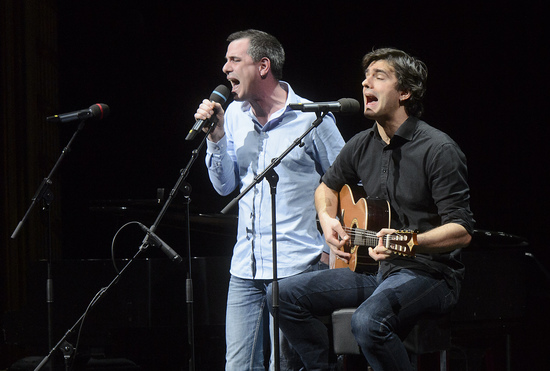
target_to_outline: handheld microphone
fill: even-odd
[[[210,94],[209,100],[222,104],[222,107],[226,103],[228,98],[230,94],[230,91],[228,87],[224,85],[220,85]],[[200,131],[209,123],[211,119],[206,120],[197,120],[185,139],[186,140],[193,140]]]
[[[90,118],[97,118],[100,120],[108,116],[110,112],[110,109],[108,105],[100,103],[97,103],[86,109],[47,117],[45,121],[57,123],[61,123],[68,122],[76,120],[84,120]]]
[[[160,248],[167,257],[172,261],[177,263],[181,263],[182,259],[180,255],[175,252],[172,248],[161,239],[152,231],[143,224],[138,222],[138,224],[143,231],[147,233],[147,236],[144,238],[143,243],[144,244],[150,243],[152,246],[156,246]]]
[[[353,113],[359,111],[360,105],[358,101],[354,99],[350,98],[342,98],[337,101],[327,102],[301,103],[290,103],[289,105],[290,109],[295,110],[300,110],[304,112],[325,112],[329,111],[334,112],[349,113]]]

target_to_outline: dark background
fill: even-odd
[[[48,114],[71,112],[100,102],[110,105],[111,116],[103,121],[89,121],[75,141],[56,178],[57,207],[61,209],[62,255],[64,260],[110,258],[113,235],[128,219],[151,225],[160,207],[154,204],[158,188],[172,189],[202,137],[191,142],[183,140],[194,122],[193,115],[199,103],[218,85],[226,82],[222,69],[226,48],[225,38],[232,32],[251,27],[274,34],[286,49],[284,77],[298,94],[316,102],[349,97],[361,100],[361,57],[374,48],[388,46],[400,48],[426,62],[429,71],[424,120],[452,136],[468,157],[472,207],[479,230],[498,231],[523,237],[529,242],[529,249],[543,266],[550,266],[550,254],[546,246],[548,159],[548,124],[542,114],[547,104],[546,93],[549,56],[543,2],[508,3],[343,1],[337,2],[199,2],[125,0],[57,1],[59,60],[59,110]],[[217,196],[208,180],[202,150],[190,173],[192,214],[217,214],[232,198]],[[183,200],[180,194],[166,219],[159,225],[159,234],[181,254],[187,254],[183,213]],[[191,235],[192,255],[231,255],[232,237],[222,236],[216,250],[202,238],[220,230],[219,220],[200,220],[201,233]],[[527,258],[532,305],[540,310],[539,301],[548,299],[548,284],[538,265]],[[346,140],[372,124],[360,115],[336,117],[338,126]],[[536,344],[525,350],[530,339],[541,334],[525,330],[517,359],[526,354],[534,364],[547,364],[547,357]],[[135,233],[116,246],[117,257],[131,257],[141,241]],[[498,279],[513,274],[518,267],[510,263],[510,269],[489,275],[505,296],[508,281]],[[63,147],[76,130],[77,123],[62,124],[60,142]],[[115,206],[136,205],[138,212],[122,215]],[[492,266],[492,259],[485,257],[473,270],[482,271]],[[524,325],[531,328],[540,324],[537,319]],[[158,252],[150,251],[149,256],[163,258]],[[544,331],[549,321],[540,318]],[[45,167],[41,177],[51,169]]]
[[[190,142],[183,140],[194,122],[193,114],[200,102],[218,85],[226,81],[221,69],[224,61],[227,34],[240,29],[258,28],[276,35],[285,47],[287,60],[283,79],[291,83],[296,92],[315,101],[352,97],[361,101],[361,57],[374,47],[391,46],[403,49],[428,63],[429,73],[424,120],[453,136],[468,157],[473,210],[480,228],[518,234],[538,244],[545,224],[544,212],[548,204],[545,192],[548,126],[543,120],[544,86],[547,76],[548,51],[541,27],[544,22],[542,8],[527,4],[508,6],[504,3],[480,4],[449,3],[439,6],[413,2],[382,5],[363,1],[332,3],[284,2],[270,6],[249,2],[221,5],[174,1],[93,1],[59,1],[60,112],[72,111],[99,102],[110,105],[112,116],[101,122],[89,122],[81,134],[61,172],[65,212],[69,213],[90,200],[156,198],[156,188],[171,189],[200,139]],[[198,212],[217,212],[228,202],[215,194],[208,182],[202,152],[188,179],[193,187],[192,205]],[[339,128],[346,139],[372,124],[358,114],[353,117],[338,117]],[[66,124],[62,145],[74,131],[76,124]],[[71,245],[87,240],[73,232]],[[80,214],[64,222],[81,223]],[[75,255],[95,253],[84,247]]]

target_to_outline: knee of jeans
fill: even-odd
[[[271,283],[267,286],[266,291],[266,302],[268,310],[272,313],[273,313],[273,303],[274,301],[273,284]],[[286,292],[283,290],[281,290],[281,283],[283,282],[278,282],[278,289],[279,287],[277,301],[279,303],[279,307],[280,307],[285,303],[284,301],[286,298]]]
[[[288,285],[289,279],[283,279],[277,282],[277,290],[278,298],[280,303],[297,303],[299,293],[295,289],[295,285],[291,283]],[[273,285],[271,282],[267,288],[267,292],[270,298],[272,298],[274,294],[273,291]]]
[[[391,332],[387,324],[383,319],[378,317],[373,313],[369,311],[357,311],[352,315],[351,322],[351,329],[354,336],[359,345],[363,348],[369,348],[375,344],[383,342],[384,340]]]

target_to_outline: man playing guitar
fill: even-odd
[[[329,341],[326,327],[318,318],[340,308],[357,307],[352,319],[352,331],[369,365],[375,370],[413,370],[401,339],[425,314],[439,314],[449,312],[456,304],[465,267],[455,258],[460,249],[470,243],[474,222],[469,205],[466,158],[458,146],[448,135],[420,120],[427,70],[424,63],[399,50],[384,48],[368,53],[363,59],[365,78],[362,83],[364,100],[364,116],[376,121],[371,128],[355,135],[344,147],[332,166],[325,174],[315,194],[316,209],[325,238],[331,249],[334,265],[353,263],[348,268],[332,269],[289,277],[281,283],[279,294],[280,327],[291,344],[300,355],[307,370],[328,370]],[[373,274],[356,271],[360,244],[364,246],[377,271]],[[365,198],[354,197],[346,186],[359,184],[365,192]],[[267,304],[273,303],[269,292]]]

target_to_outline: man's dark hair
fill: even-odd
[[[407,91],[411,94],[410,98],[404,101],[405,108],[408,115],[419,117],[423,114],[423,106],[422,102],[426,89],[426,83],[428,71],[425,63],[415,58],[400,50],[391,48],[381,48],[372,51],[364,56],[362,63],[364,71],[374,62],[380,60],[386,60],[394,70],[398,81],[397,86],[397,90]]]
[[[271,70],[276,80],[281,80],[285,58],[285,53],[282,45],[275,37],[265,32],[252,29],[240,31],[231,34],[227,39],[228,43],[241,39],[249,39],[250,43],[247,53],[249,54],[255,63],[266,57],[271,61]]]

